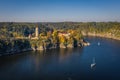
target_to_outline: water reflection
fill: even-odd
[[[59,58],[59,62],[61,63],[67,59],[68,58],[70,58],[71,53],[72,55],[72,50],[74,49],[70,48],[72,49],[60,49]]]
[[[74,58],[74,56],[78,56],[82,54],[82,49],[84,48],[78,48],[74,49],[70,48],[71,49],[56,49],[45,51],[37,51],[34,53],[31,54],[33,55],[29,57],[30,59],[30,63],[34,63],[34,64],[36,71],[38,71],[43,68],[44,65],[44,69],[46,66],[46,68],[50,66],[52,66],[52,64],[54,64],[58,65],[56,64],[61,65],[59,64],[66,62],[64,61],[68,61],[71,57],[72,59],[72,55]]]

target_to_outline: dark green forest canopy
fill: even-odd
[[[27,37],[29,34],[33,34],[35,32],[35,28],[37,24],[39,28],[39,33],[43,32],[47,32],[47,31],[56,29],[57,30],[63,30],[76,29],[74,30],[78,29],[82,31],[90,32],[101,33],[111,33],[115,35],[116,36],[120,36],[120,22],[47,22],[31,23],[23,22],[25,23],[20,22],[22,23],[16,22],[1,22],[0,25],[0,36],[5,37],[5,38],[8,37],[14,37],[15,32],[19,36]]]

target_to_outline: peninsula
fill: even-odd
[[[120,23],[118,22],[45,22],[35,23],[31,23],[23,22],[25,23],[19,22],[20,23],[14,22],[1,22],[0,25],[0,55],[13,54],[18,53],[23,51],[36,50],[43,50],[59,48],[67,48],[82,47],[87,45],[91,45],[84,39],[84,36],[96,36],[110,38],[120,40]]]

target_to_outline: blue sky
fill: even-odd
[[[0,22],[61,22],[66,21],[83,22],[90,22],[95,21],[99,22],[108,21],[120,21],[120,0],[0,0]]]

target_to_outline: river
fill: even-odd
[[[91,45],[86,47],[81,48],[67,49],[55,49],[44,51],[34,51],[26,52],[19,54],[7,56],[1,56],[0,59],[0,80],[120,80],[120,41],[111,39],[96,37],[86,37],[86,40],[91,43]],[[95,67],[91,69],[90,65],[92,62],[93,58],[95,58],[96,65]],[[100,43],[99,45],[97,44]]]

